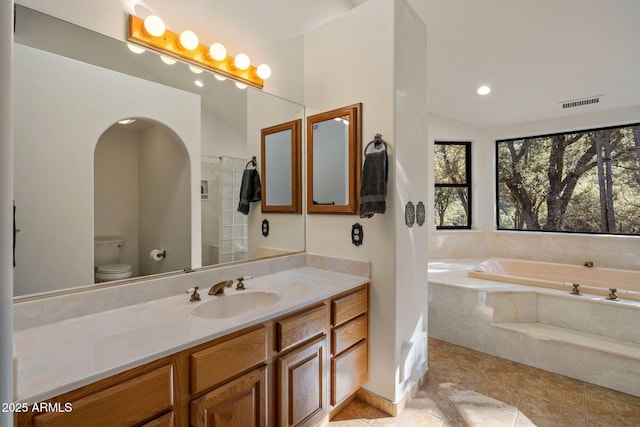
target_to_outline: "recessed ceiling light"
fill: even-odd
[[[196,80],[195,79],[194,84],[197,86],[202,88],[204,85],[202,81],[200,80]]]
[[[192,73],[197,74],[201,74],[204,70],[201,68],[196,67],[191,65],[189,65],[189,68]]]
[[[487,85],[482,85],[477,88],[477,93],[480,95],[486,95],[490,93],[491,92],[491,88]]]
[[[124,119],[117,122],[120,124],[125,125],[126,125],[130,124],[136,121],[136,119]]]

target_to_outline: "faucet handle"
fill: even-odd
[[[244,290],[246,289],[244,283],[243,284],[244,277],[239,277],[235,280],[239,280],[238,281],[236,285],[236,290]]]
[[[187,291],[187,293],[193,291],[189,301],[192,302],[196,302],[201,300],[200,296],[197,291],[199,288],[198,286],[194,286],[193,288]]]

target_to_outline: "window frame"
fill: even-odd
[[[499,143],[538,138],[546,138],[561,135],[594,132],[612,129],[617,129],[638,126],[640,126],[640,122],[634,122],[623,124],[606,126],[592,127],[580,129],[572,129],[561,132],[556,132],[523,136],[519,137],[496,139],[494,147],[494,161],[495,169],[494,173],[495,203],[494,207],[496,231],[535,233],[558,233],[570,235],[573,234],[609,236],[629,236],[640,237],[640,234],[601,232],[566,230],[546,230],[542,229],[536,230],[509,228],[500,225],[500,191],[499,172],[500,168],[499,161]]]
[[[436,225],[436,230],[470,230],[472,227],[472,195],[471,180],[472,176],[471,159],[471,141],[452,141],[434,140],[434,170],[435,168],[435,149],[437,145],[462,146],[465,148],[465,184],[441,183],[435,182],[435,175],[434,178],[434,204],[435,204],[435,189],[440,188],[467,188],[467,201],[468,207],[467,224],[459,226],[442,226]],[[432,209],[436,209],[434,205]]]

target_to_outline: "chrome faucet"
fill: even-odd
[[[232,280],[226,280],[213,284],[208,293],[210,295],[218,295],[223,294],[224,290],[224,288],[232,286],[233,282]]]
[[[585,261],[583,265],[586,267],[591,268],[595,267],[594,266],[594,265],[593,261]]]

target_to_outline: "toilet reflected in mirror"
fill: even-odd
[[[94,265],[96,269],[96,282],[108,281],[173,271],[190,264],[190,236],[189,163],[184,145],[178,136],[163,124],[140,118],[126,118],[111,126],[100,136],[94,152]],[[167,250],[167,257],[159,261],[154,260],[150,255],[151,250],[160,247]],[[102,236],[118,236],[106,239]]]
[[[121,249],[124,245],[124,240],[117,235],[112,237],[96,237],[94,241],[94,264],[96,272],[95,277],[96,283],[125,279],[132,277],[131,265],[120,263],[120,255]]]

